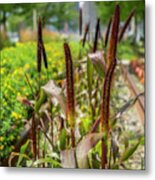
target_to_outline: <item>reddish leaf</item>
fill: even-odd
[[[87,157],[89,150],[91,150],[98,142],[98,141],[102,139],[103,135],[103,133],[92,133],[90,134],[89,134],[84,137],[83,138],[77,146],[76,151],[76,155],[78,166],[78,168],[89,168],[88,157]]]
[[[77,167],[76,164],[75,153],[75,149],[69,149],[61,151],[61,155],[60,153],[61,159],[61,164],[63,168],[76,168]]]
[[[60,105],[62,110],[63,110],[64,114],[66,111],[66,101],[61,89],[60,87],[59,89],[58,85],[57,87],[53,80],[50,80],[46,85],[42,86],[42,88],[45,92],[46,93],[51,96],[55,98],[56,98]]]

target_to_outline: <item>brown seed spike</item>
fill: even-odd
[[[106,33],[105,38],[105,47],[107,47],[108,40],[110,31],[110,29],[112,21],[112,16],[109,21]]]
[[[41,18],[39,16],[38,21],[38,41],[41,42],[42,40],[42,27]]]
[[[100,19],[98,17],[97,22],[95,36],[94,45],[93,49],[93,53],[95,53],[97,49],[98,38],[99,36],[100,23]]]
[[[86,23],[85,31],[84,35],[83,42],[82,46],[84,47],[86,42],[87,35],[89,31],[89,29],[90,23],[88,23],[87,25]]]
[[[130,13],[125,22],[124,25],[120,31],[119,36],[119,43],[121,41],[125,32],[125,31],[127,28],[131,20],[135,13],[135,9],[133,9]]]
[[[74,87],[73,70],[72,59],[70,49],[68,44],[66,43],[64,43],[65,60],[66,64],[66,80],[67,96],[67,100],[66,104],[67,102],[66,109],[66,117],[69,125],[71,129],[72,137],[72,147],[76,146],[75,145],[74,128],[75,124],[74,119],[75,112],[74,95]]]
[[[48,69],[48,63],[45,49],[43,42],[42,43],[42,51],[44,63],[45,68]]]
[[[37,69],[40,74],[41,70],[41,63],[42,49],[42,42],[41,44],[42,40],[42,30],[40,17],[39,16],[38,23],[38,32],[37,47]]]
[[[106,135],[106,139],[102,139],[102,161],[101,166],[102,164],[102,169],[105,169],[107,164],[107,139],[109,131],[109,112],[110,98],[111,84],[113,75],[116,65],[116,59],[114,59],[111,63],[105,77],[102,94],[102,98],[101,111],[100,122],[101,127],[100,129],[103,134],[104,131]]]
[[[81,36],[82,34],[82,23],[83,25],[82,17],[82,8],[80,6],[79,13],[79,32]]]
[[[42,37],[42,25],[40,17],[39,16],[38,23],[38,38],[37,43],[38,41],[37,50],[37,68],[39,73],[41,72],[41,68],[42,58],[43,55],[44,65],[46,69],[48,69],[48,65],[46,53]]]
[[[114,15],[112,21],[112,27],[110,40],[109,44],[110,43],[109,45],[107,57],[107,68],[109,67],[111,63],[116,57],[117,46],[118,36],[119,25],[120,17],[120,9],[119,5],[116,5]]]
[[[106,130],[107,132],[109,129],[109,121],[108,123],[109,117],[109,109],[110,97],[110,93],[111,83],[113,75],[116,65],[116,59],[114,59],[111,63],[111,64],[106,74],[103,87],[102,103],[101,108],[101,123],[102,131]]]
[[[42,44],[38,43],[37,48],[37,68],[39,74],[41,71],[41,45]]]

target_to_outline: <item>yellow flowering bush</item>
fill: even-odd
[[[25,121],[29,119],[29,111],[28,107],[24,107],[19,101],[19,97],[23,97],[29,99],[33,99],[32,93],[30,88],[28,85],[25,74],[28,76],[29,80],[33,87],[35,92],[38,87],[38,79],[36,59],[36,51],[37,47],[35,42],[29,42],[27,43],[17,43],[14,47],[10,47],[6,48],[1,51],[1,72],[0,70],[1,79],[0,83],[1,89],[0,95],[1,99],[1,107],[0,112],[1,110],[0,125],[1,130],[0,133],[0,145],[1,155],[0,153],[1,158],[7,157],[9,153],[13,150],[13,146],[17,140],[17,138],[20,134],[24,126]],[[44,44],[46,49],[49,67],[48,71],[49,79],[55,79],[58,74],[63,74],[64,70],[64,55],[62,49],[63,45],[62,41],[53,42]],[[76,59],[78,55],[78,50],[79,46],[78,43],[70,42],[73,50],[74,59]],[[46,70],[42,67],[42,85],[47,81],[47,74]]]

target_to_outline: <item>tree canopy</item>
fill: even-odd
[[[64,27],[64,23],[67,22],[69,26],[73,30],[77,28],[78,22],[77,18],[78,18],[77,3],[72,2],[70,3],[31,3],[11,4],[1,4],[0,7],[0,24],[2,24],[6,27],[6,20],[9,24],[8,28],[12,31],[17,31],[19,27],[19,26],[24,25],[31,27],[32,25],[33,11],[36,10],[37,14],[38,15],[42,17],[45,26],[46,25],[53,25],[56,29],[60,30]]]
[[[143,0],[133,1],[129,0],[131,1],[127,3],[127,1],[118,1],[102,2],[96,2],[96,7],[99,18],[100,16],[103,24],[107,24],[110,18],[113,13],[115,5],[118,4],[120,5],[121,13],[121,21],[124,21],[127,17],[129,14],[131,10],[135,8],[136,12],[135,16],[138,21],[139,21],[143,20],[144,16],[144,12],[145,8],[144,3],[146,2]]]

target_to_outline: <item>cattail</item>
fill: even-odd
[[[87,34],[89,33],[89,29],[90,23],[87,23],[85,28],[84,39],[83,37],[83,42],[82,46],[84,47],[86,42]]]
[[[101,126],[100,128],[101,132],[105,132],[106,136],[106,138],[108,137],[109,129],[109,110],[110,100],[110,96],[111,84],[113,75],[116,65],[116,59],[114,59],[111,63],[111,64],[106,74],[103,87],[102,101],[101,108],[101,115],[100,120]],[[102,168],[105,169],[107,162],[107,141],[106,139],[102,139]]]
[[[40,16],[38,19],[38,42],[40,42],[41,44],[42,40],[42,24]]]
[[[101,28],[101,26],[99,26],[99,38],[101,41],[102,46],[104,49],[104,39],[102,35]]]
[[[114,59],[116,58],[117,45],[118,37],[119,24],[120,16],[120,9],[119,5],[116,5],[115,10],[115,11],[112,22],[112,28],[111,33],[110,42],[108,50],[107,59],[107,68],[108,68],[113,60]]]
[[[39,74],[41,71],[41,65],[42,61],[41,63],[42,51],[42,43],[41,45],[42,32],[41,21],[39,17],[38,22],[38,33],[37,48],[37,69]]]
[[[48,65],[46,53],[45,48],[43,42],[42,45],[42,52],[44,63],[45,68],[48,69]]]
[[[75,112],[74,95],[74,87],[73,70],[72,59],[70,49],[68,44],[66,43],[64,43],[65,60],[66,64],[66,79],[67,95],[67,102],[66,100],[67,105],[66,110],[66,117],[69,125],[71,129],[72,145],[72,147],[75,147],[75,143],[74,128],[75,124],[74,119]]]
[[[99,34],[100,23],[100,19],[98,17],[97,22],[96,29],[94,43],[93,52],[95,53],[97,49],[98,40]]]
[[[103,87],[102,101],[101,110],[101,131],[106,131],[104,130],[108,131],[109,129],[109,121],[108,123],[109,117],[109,109],[110,95],[110,91],[111,83],[113,75],[114,70],[116,65],[116,59],[114,59],[114,62],[113,60],[106,74]]]
[[[106,33],[105,38],[105,47],[107,47],[108,40],[109,36],[110,30],[112,20],[112,16],[109,21]]]
[[[48,65],[46,53],[42,37],[42,25],[40,17],[39,16],[38,23],[38,37],[37,52],[37,67],[39,74],[41,71],[42,59],[42,55],[43,57],[44,65],[46,69],[48,69]]]
[[[131,20],[135,13],[135,9],[133,9],[130,13],[125,22],[124,25],[120,31],[119,36],[119,43],[121,41],[125,32],[125,31],[127,28]]]
[[[79,11],[79,32],[81,36],[82,34],[82,26],[83,22],[82,17],[82,8],[80,6]]]
[[[104,81],[102,95],[102,100],[101,109],[100,114],[101,112],[100,123],[100,130],[101,132],[105,132],[105,136],[106,137],[102,138],[102,144],[101,149],[102,147],[102,152],[101,165],[102,169],[105,169],[107,166],[107,140],[109,132],[109,112],[110,98],[111,84],[113,76],[114,71],[116,66],[116,53],[117,47],[118,31],[119,27],[120,9],[118,4],[115,8],[115,11],[114,16],[112,22],[112,29],[111,33],[110,42],[108,53],[108,65],[107,70]]]

